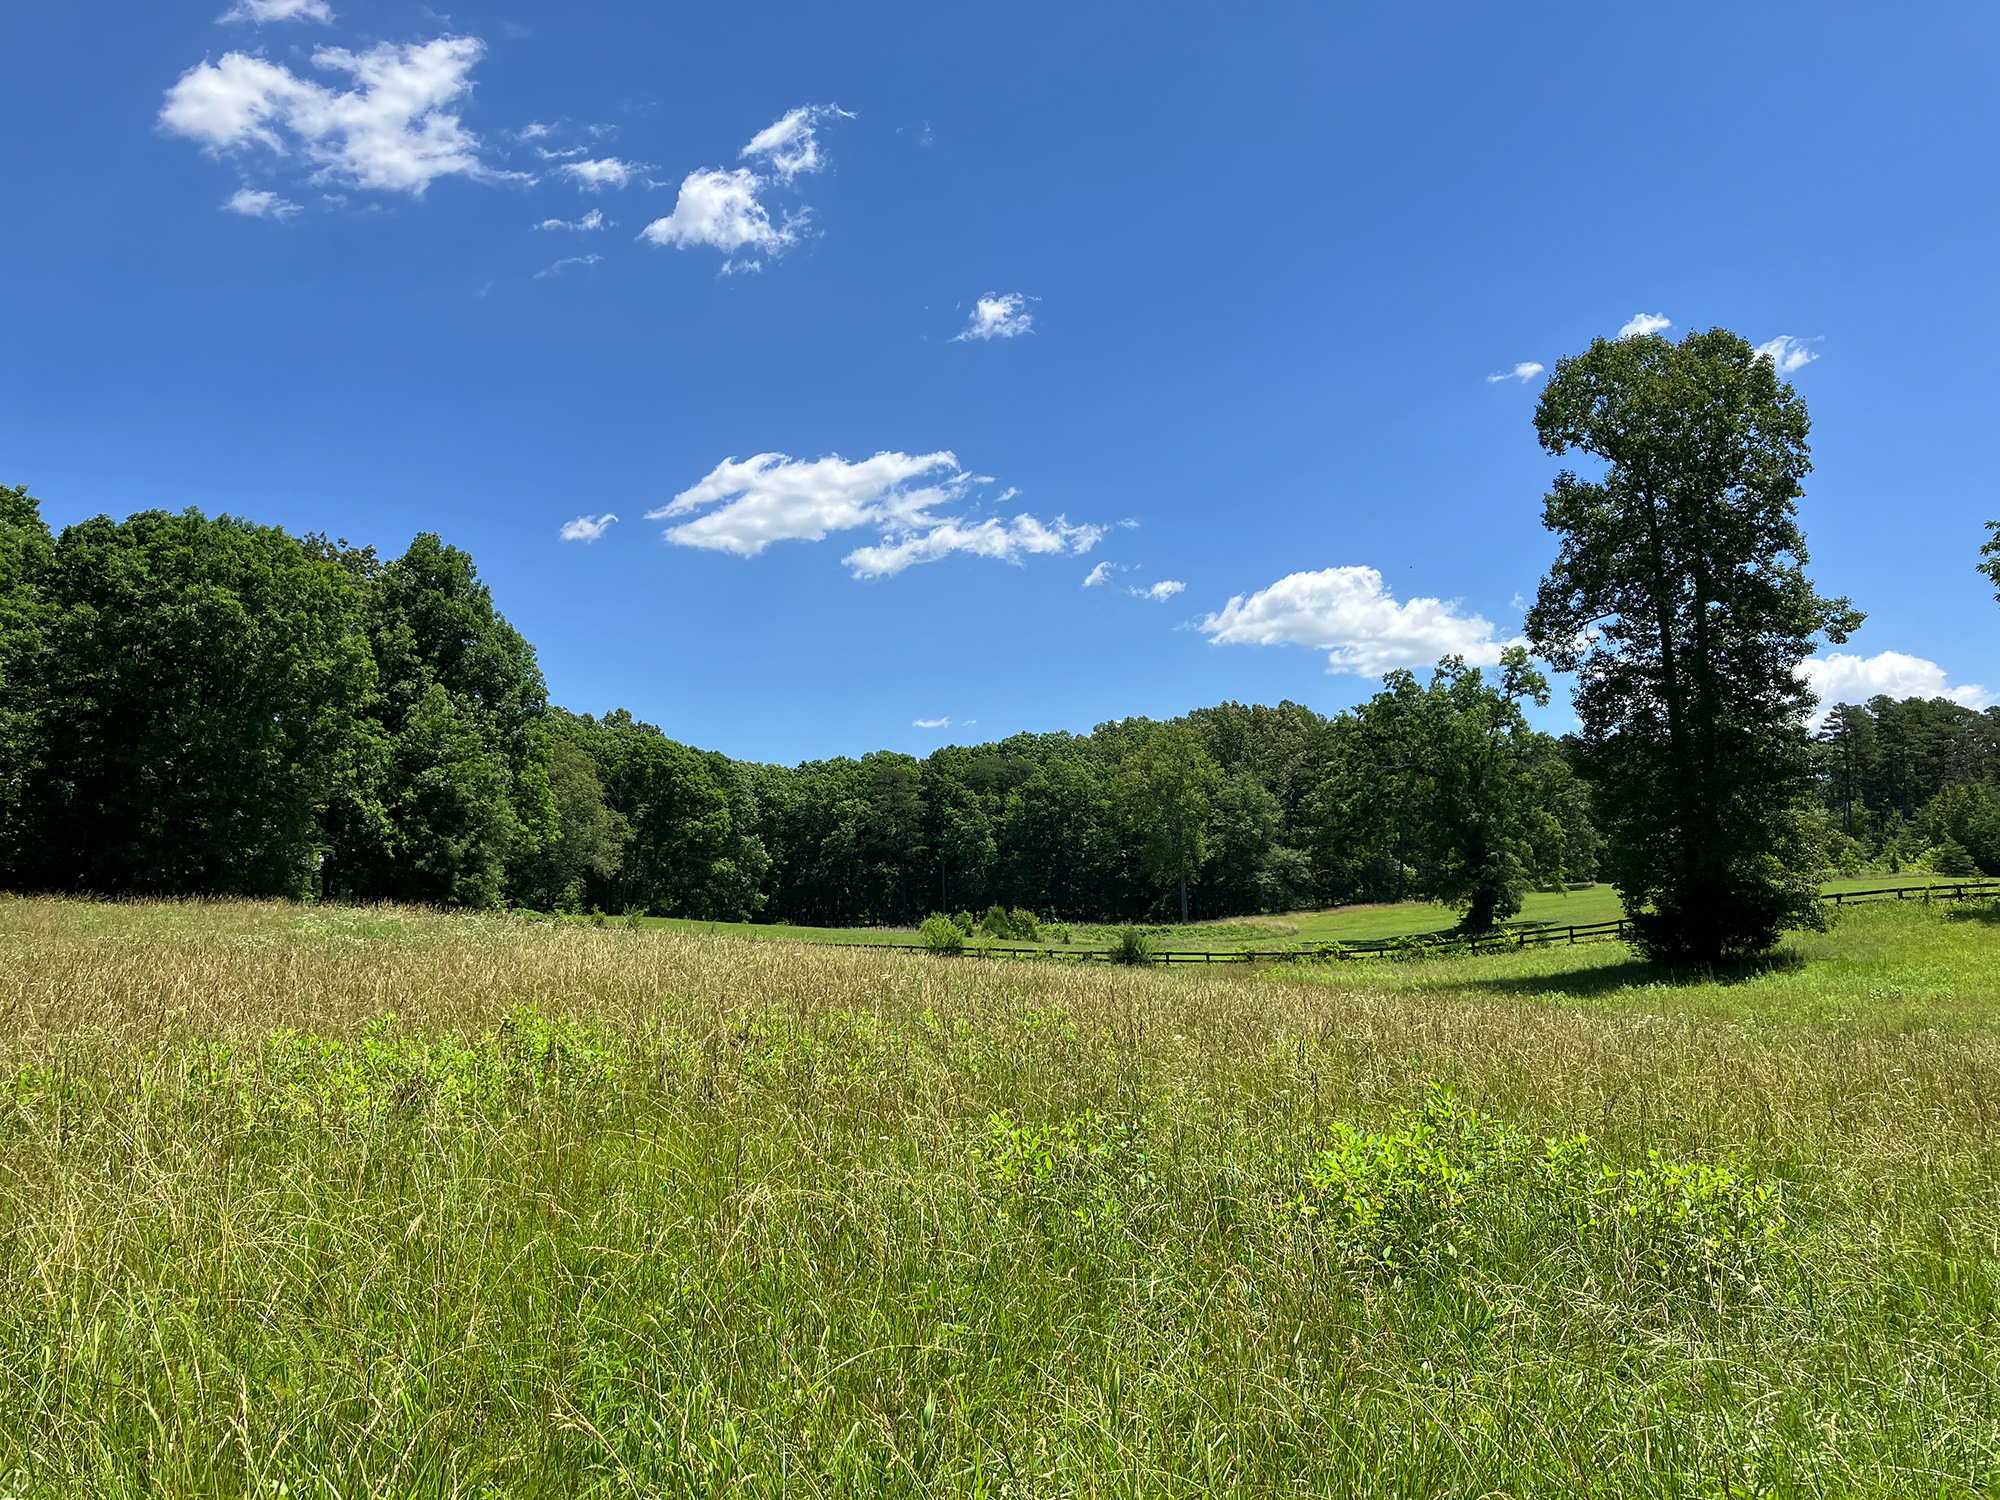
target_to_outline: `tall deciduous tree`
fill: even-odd
[[[1221,770],[1194,729],[1176,721],[1151,728],[1137,746],[1126,753],[1116,774],[1119,796],[1130,827],[1137,836],[1142,866],[1157,885],[1178,887],[1180,918],[1184,924],[1189,918],[1188,885],[1208,858],[1210,820],[1222,781]]]
[[[1383,690],[1338,723],[1342,751],[1321,795],[1324,835],[1357,851],[1395,858],[1411,871],[1415,893],[1458,906],[1467,931],[1484,931],[1517,912],[1531,883],[1563,877],[1571,837],[1556,809],[1561,800],[1558,783],[1569,778],[1552,740],[1531,730],[1519,705],[1524,700],[1547,703],[1547,681],[1529,665],[1526,651],[1516,646],[1505,653],[1497,686],[1457,657],[1444,660],[1424,687],[1407,670],[1388,673]]]
[[[1537,654],[1580,679],[1576,705],[1597,818],[1611,845],[1611,870],[1646,952],[1667,963],[1715,963],[1764,951],[1785,927],[1824,921],[1816,895],[1824,858],[1811,807],[1805,719],[1815,700],[1798,673],[1819,632],[1840,643],[1862,620],[1844,599],[1823,599],[1809,582],[1797,508],[1809,462],[1807,411],[1796,393],[1742,337],[1718,328],[1673,343],[1656,335],[1606,342],[1559,363],[1535,415],[1542,446],[1556,456],[1579,450],[1603,462],[1601,479],[1562,472],[1545,501],[1545,523],[1563,542],[1527,620]]]
[[[0,880],[8,880],[20,868],[30,785],[37,756],[36,728],[39,717],[40,695],[37,688],[45,615],[43,584],[53,557],[53,542],[33,497],[26,490],[0,486]]]

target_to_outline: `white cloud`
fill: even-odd
[[[1099,561],[1085,578],[1082,587],[1089,588],[1109,582],[1111,577],[1113,565],[1107,561]]]
[[[249,217],[260,217],[283,221],[301,212],[301,206],[272,192],[245,188],[236,192],[223,206],[223,210]]]
[[[541,122],[532,122],[515,132],[515,139],[524,143],[545,138],[551,134],[552,126]]]
[[[818,146],[816,128],[823,120],[855,117],[833,105],[799,107],[792,110],[757,134],[738,154],[743,158],[765,157],[778,181],[788,184],[797,176],[821,171],[827,163]]]
[[[1810,348],[1806,341],[1787,335],[1779,335],[1766,343],[1756,346],[1755,352],[1758,356],[1770,359],[1779,375],[1792,373],[1818,357],[1817,351]]]
[[[318,168],[313,180],[422,195],[434,179],[455,174],[490,180],[501,176],[481,162],[479,140],[447,106],[471,91],[470,73],[485,49],[475,37],[442,37],[420,44],[383,43],[363,53],[323,47],[312,54],[315,67],[350,75],[357,87],[346,91],[333,90],[262,58],[234,51],[190,69],[168,92],[159,120],[163,128],[218,152],[258,147],[285,158],[297,151]]]
[[[565,269],[572,266],[590,267],[600,263],[603,257],[595,253],[586,255],[566,257],[560,259],[540,272],[535,273],[534,279],[547,279],[561,276]]]
[[[249,22],[260,24],[293,20],[311,20],[330,24],[334,17],[327,0],[238,0],[232,8],[217,18],[218,23]]]
[[[755,557],[775,541],[817,541],[834,532],[870,527],[881,533],[881,545],[857,549],[843,560],[859,577],[885,576],[959,552],[1016,562],[1025,554],[1083,553],[1104,535],[1103,527],[1069,525],[1062,516],[1047,524],[1028,514],[970,522],[960,515],[939,513],[942,507],[958,507],[975,484],[990,482],[961,470],[953,453],[943,451],[920,455],[886,452],[852,463],[835,455],[808,462],[772,452],[725,461],[667,505],[647,513],[648,520],[692,516],[664,533],[671,543]]]
[[[732,257],[744,248],[775,256],[795,242],[811,211],[804,209],[777,222],[760,195],[775,183],[789,185],[796,176],[821,170],[827,162],[817,143],[816,126],[825,119],[853,117],[834,106],[808,106],[793,110],[756,135],[739,155],[766,159],[773,175],[769,178],[748,168],[711,168],[690,172],[681,183],[674,212],[647,225],[640,237],[655,245],[680,247],[710,246]],[[724,274],[761,269],[761,261],[731,259],[723,268]]]
[[[593,543],[605,535],[610,525],[618,520],[617,515],[608,513],[594,518],[588,515],[582,515],[561,527],[559,534],[560,540]]]
[[[1900,652],[1885,651],[1869,658],[1844,652],[1806,659],[1800,672],[1821,700],[1822,711],[1838,703],[1864,703],[1874,696],[1943,698],[1973,709],[1988,707],[1995,699],[1984,687],[1971,683],[1948,689],[1945,670],[1934,662]]]
[[[1377,676],[1394,669],[1432,664],[1446,655],[1457,655],[1478,666],[1497,663],[1505,643],[1494,638],[1494,625],[1480,616],[1462,614],[1455,603],[1424,597],[1397,604],[1377,570],[1363,565],[1295,573],[1252,595],[1232,597],[1221,612],[1207,616],[1200,627],[1217,644],[1271,645],[1292,644],[1329,650],[1329,672]]]
[[[644,164],[624,161],[615,157],[564,162],[559,170],[587,191],[600,191],[607,187],[622,189],[645,169]]]
[[[1085,553],[1104,536],[1105,527],[1068,524],[1062,515],[1047,524],[1024,512],[1008,521],[992,517],[972,525],[948,518],[927,530],[885,540],[883,545],[858,549],[842,560],[860,577],[891,576],[914,564],[937,561],[957,551],[1016,564],[1024,554],[1056,555]]]
[[[978,299],[967,327],[951,341],[962,341],[972,339],[986,340],[998,337],[1009,338],[1032,331],[1033,317],[1026,309],[1027,298],[1017,292],[999,296],[984,296]]]
[[[551,218],[541,221],[533,227],[538,230],[557,230],[583,232],[594,231],[605,226],[606,221],[601,211],[593,209],[577,221],[568,221],[557,218]]]
[[[1537,362],[1528,361],[1519,363],[1510,370],[1491,374],[1486,377],[1487,383],[1496,383],[1508,380],[1516,380],[1524,383],[1543,373],[1545,367]]]
[[[1164,602],[1183,592],[1186,586],[1183,582],[1175,580],[1163,580],[1147,588],[1130,590],[1137,596],[1160,602]]]
[[[707,245],[729,254],[747,248],[774,254],[796,241],[795,223],[774,224],[768,210],[758,199],[764,180],[746,169],[693,171],[683,180],[673,215],[649,223],[639,236],[654,245],[682,247]]]
[[[1661,313],[1650,314],[1641,312],[1636,314],[1619,329],[1616,337],[1621,340],[1657,333],[1673,326],[1671,320]]]
[[[936,718],[918,719],[912,721],[912,727],[922,729],[933,729],[950,727],[953,721],[948,715]]]

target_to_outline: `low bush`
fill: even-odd
[[[1137,927],[1126,927],[1117,934],[1110,952],[1113,961],[1125,964],[1143,964],[1151,961],[1155,951],[1153,940],[1147,933]]]
[[[925,919],[919,929],[920,942],[931,952],[941,954],[958,954],[963,952],[967,935],[953,919],[942,915],[934,915]]]

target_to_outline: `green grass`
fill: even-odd
[[[1447,931],[1456,924],[1457,913],[1434,902],[1413,902],[1361,905],[1272,916],[1149,928],[1158,947],[1179,950],[1271,949],[1328,942],[1362,942]],[[754,940],[879,945],[910,944],[917,941],[913,928],[885,927],[831,928],[643,917],[640,925],[654,930],[742,937]],[[1528,893],[1519,916],[1507,925],[1559,926],[1584,925],[1614,920],[1624,913],[1613,887],[1599,884],[1576,890]],[[1909,875],[1873,874],[1827,881],[1824,890],[1871,890],[1901,886],[1920,889],[1943,878]],[[1120,928],[1115,924],[1072,924],[1069,946],[1048,939],[1037,945],[1009,942],[1003,946],[1039,946],[1052,949],[1111,947]]]
[[[1690,980],[1639,965],[1619,945],[1452,960],[1188,971],[982,963],[620,928],[378,910],[0,901],[0,1495],[920,1496],[1986,1495],[2000,1485],[2000,927],[1990,909],[1899,905],[1857,911],[1751,970]]]

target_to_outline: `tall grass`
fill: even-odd
[[[1856,913],[1784,964],[1721,984],[1675,985],[1605,949],[1453,963],[1207,972],[1015,965],[412,913],[0,902],[0,1495],[1657,1495],[1985,1493],[1999,1485],[2000,1039],[1989,994],[2000,929],[1917,909]]]

